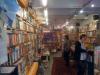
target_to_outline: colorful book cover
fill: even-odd
[[[13,45],[12,40],[12,33],[8,33],[7,36],[7,47],[11,47]]]

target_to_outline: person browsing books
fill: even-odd
[[[81,35],[79,40],[75,42],[75,59],[77,63],[77,75],[84,75],[85,74],[86,64],[86,59],[87,55],[86,52],[87,54],[86,49],[84,43],[86,41],[87,37],[87,35],[83,34]]]

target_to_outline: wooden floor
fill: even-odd
[[[77,75],[76,72],[77,72],[76,69],[75,65],[71,66],[67,66],[65,62],[62,57],[54,57],[53,60],[52,71],[51,75]]]
[[[49,65],[47,69],[46,69],[44,73],[46,73],[42,75],[78,75],[76,74],[77,70],[76,65],[72,63],[70,63],[70,66],[67,66],[65,62],[62,57],[62,52],[60,51],[56,53],[50,55],[50,60],[48,65]],[[90,75],[92,74],[87,74]],[[100,75],[99,73],[98,75]],[[40,75],[41,75],[41,74],[40,73]],[[96,75],[96,74],[95,73],[95,75]]]

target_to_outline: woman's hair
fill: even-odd
[[[65,39],[68,39],[69,41],[69,36],[67,35],[65,35]]]
[[[80,34],[80,39],[85,38],[83,37],[87,37],[87,35],[86,34],[82,34],[81,36]]]

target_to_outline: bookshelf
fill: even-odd
[[[42,35],[42,43],[44,46],[44,47],[48,49],[52,52],[54,51],[52,50],[57,50],[55,51],[60,50],[61,50],[62,46],[62,42],[61,44],[62,40],[61,41],[62,37],[62,31],[59,29],[54,30],[49,32],[43,32]]]
[[[2,28],[0,27],[2,30],[3,28],[6,34],[6,37],[4,37],[8,40],[5,40],[5,41],[7,45],[7,47],[5,44],[6,52],[6,61],[1,64],[0,62],[0,65],[7,66],[16,66],[17,64],[18,68],[19,75],[26,75],[26,69],[27,65],[29,68],[33,63],[35,58],[36,46],[37,45],[36,42],[37,38],[36,37],[37,33],[35,32],[37,29],[37,25],[35,21],[29,13],[30,12],[25,10],[21,13],[25,14],[23,16],[18,14],[16,14],[16,17],[13,22],[11,26],[10,24],[10,28],[8,23],[7,25],[9,26],[5,26],[5,24],[2,25]],[[1,58],[2,58],[0,55],[0,61],[2,61]],[[1,19],[0,21],[0,25],[2,23]],[[23,13],[26,12],[26,14]]]
[[[35,51],[34,46],[34,26],[33,26],[28,23],[31,23],[24,20],[22,19],[24,18],[22,18],[17,15],[16,14],[16,19],[14,20],[16,20],[14,24],[15,25],[11,30],[10,28],[7,32],[8,40],[7,46],[8,50],[8,66],[14,65],[21,60],[23,60],[19,63],[18,64],[20,74],[19,72],[20,75],[25,75],[26,71],[25,72],[25,68],[27,65],[31,65],[32,61],[33,63],[34,57],[33,58],[34,54],[34,49]]]
[[[20,11],[20,12],[16,14],[16,16],[14,20],[8,24],[9,23],[5,23],[4,17],[7,16],[4,14],[6,13],[2,13],[2,15],[0,11],[0,31],[1,29],[6,32],[5,33],[6,37],[5,36],[3,37],[7,39],[5,41],[5,45],[3,44],[5,46],[0,47],[0,53],[2,53],[3,49],[1,52],[1,49],[2,47],[5,48],[5,54],[4,55],[3,53],[1,57],[0,55],[0,61],[4,61],[1,58],[5,55],[3,59],[5,59],[5,61],[4,62],[0,62],[0,66],[8,66],[6,67],[14,66],[18,66],[18,69],[19,75],[27,75],[27,72],[32,68],[30,68],[33,63],[35,60],[36,50],[37,52],[38,48],[41,44],[41,40],[37,40],[39,39],[37,37],[41,38],[42,37],[38,35],[40,35],[42,31],[41,32],[42,27],[40,28],[39,28],[41,24],[39,20],[40,19],[37,19],[38,16],[35,9],[34,10],[27,7],[27,5],[28,1],[26,0],[17,0],[19,4],[21,7],[19,11]],[[30,69],[26,70],[27,66]],[[1,16],[4,15],[5,15],[5,16]],[[0,34],[1,36],[1,31]]]
[[[88,22],[88,24],[80,26],[79,29],[79,35],[84,34],[86,34],[88,38],[85,43],[85,44],[87,48],[87,49],[95,51],[94,50],[95,45],[96,41],[95,43],[96,39],[96,35],[97,29],[96,30],[97,25],[97,21],[93,20],[92,20]],[[85,22],[85,21],[84,20],[84,22]],[[83,24],[84,24],[84,23],[83,22]]]

